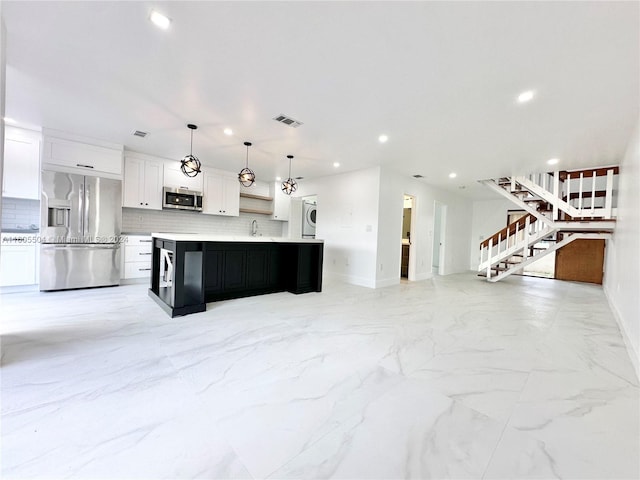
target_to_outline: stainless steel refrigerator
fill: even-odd
[[[122,219],[121,200],[121,181],[99,177],[42,170],[40,277],[39,286],[41,291],[71,289],[77,288],[118,285],[120,281],[120,239]]]

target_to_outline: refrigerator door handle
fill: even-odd
[[[79,186],[79,191],[78,214],[78,230],[82,237],[84,235],[84,213],[83,215],[85,197],[84,194],[84,181]]]
[[[89,224],[90,202],[90,189],[89,185],[85,180],[85,184],[84,205],[83,230],[83,236],[89,235]]]

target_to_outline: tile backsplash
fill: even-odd
[[[283,226],[286,230],[287,222],[275,221],[264,215],[242,213],[237,217],[229,217],[213,215],[208,215],[196,212],[165,210],[160,211],[129,208],[122,208],[122,232],[133,233],[170,232],[175,233],[206,233],[230,235],[250,235],[252,221],[256,219],[258,226],[258,235],[273,237],[283,237]]]
[[[274,237],[281,237],[286,230],[287,222],[275,221],[264,215],[241,213],[238,217],[230,217],[211,215],[206,215],[196,212],[164,210],[160,211],[128,208],[122,208],[122,231],[132,233],[170,232],[181,233],[212,233],[234,235],[250,235],[252,221],[256,220],[258,224],[258,235]],[[2,200],[2,229],[28,229],[33,225],[39,228],[40,220],[40,202],[36,200],[20,199],[5,197]]]
[[[8,197],[2,197],[2,210],[1,229],[30,229],[32,225],[39,229],[40,219],[40,202],[36,200],[12,198]]]

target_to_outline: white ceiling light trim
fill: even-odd
[[[389,138],[388,135],[384,134],[383,134],[378,137],[378,141],[381,143],[385,143],[387,142]]]
[[[149,19],[153,23],[158,27],[164,30],[168,29],[171,23],[171,19],[160,13],[152,9]]]
[[[223,133],[228,136],[234,135],[233,134],[233,130],[230,128],[225,128],[223,131]]]
[[[452,171],[449,175],[449,179],[450,178],[452,179],[457,177],[457,173],[453,172]]]
[[[554,165],[558,163],[559,161],[559,159],[557,158],[552,158],[547,161],[547,164],[552,165]]]

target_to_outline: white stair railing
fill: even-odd
[[[617,167],[607,167],[600,169],[586,171],[568,172],[539,173],[526,176],[516,176],[512,178],[512,191],[515,184],[525,189],[553,206],[553,220],[559,220],[560,211],[576,218],[601,218],[609,220],[616,217],[617,209],[613,208],[614,182],[614,177],[617,173]],[[606,176],[597,174],[606,172]]]
[[[572,233],[566,234],[562,241],[557,242],[536,254],[516,264],[512,265],[507,269],[503,271],[498,271],[494,277],[487,277],[490,282],[496,282],[523,269],[532,263],[539,260],[543,257],[548,255],[558,250],[568,244],[579,239],[611,239],[611,233],[591,233],[581,232],[579,233]]]
[[[516,222],[485,241],[481,243],[480,256],[479,271],[486,271],[487,278],[491,278],[492,270],[499,264],[507,260],[515,255],[520,255],[525,261],[529,256],[529,250],[534,244],[555,233],[555,229],[549,227],[546,223],[537,221],[533,216],[529,215],[524,218],[524,224],[521,222]]]
[[[521,220],[515,222],[481,243],[479,271],[486,272],[487,279],[492,282],[497,281],[519,270],[571,242],[580,238],[611,238],[609,232],[613,231],[614,223],[609,220],[615,219],[617,212],[614,206],[614,176],[618,174],[618,167],[605,167],[581,171],[544,173],[481,181],[485,185],[497,193],[513,202],[529,214]],[[564,232],[564,239],[542,250],[532,248],[537,243],[559,232]],[[551,205],[551,214],[546,213],[548,209],[546,204]],[[561,218],[561,212],[572,218]]]

